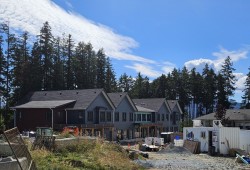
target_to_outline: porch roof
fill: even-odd
[[[31,101],[27,103],[13,107],[10,108],[17,109],[27,109],[31,108],[29,109],[36,108],[55,108],[69,104],[74,102],[77,100],[51,100],[47,101]]]

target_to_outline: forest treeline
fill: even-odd
[[[81,42],[74,42],[74,38],[70,35],[62,34],[62,37],[55,37],[48,22],[45,22],[35,40],[31,39],[27,31],[17,35],[13,34],[8,24],[4,23],[0,23],[0,92],[6,101],[5,110],[14,105],[24,96],[30,91],[51,90],[86,89],[93,88],[104,88],[106,92],[128,92],[132,98],[157,98],[178,99],[181,107],[184,110],[187,105],[192,102],[198,105],[198,112],[202,112],[211,113],[214,109],[215,105],[219,103],[226,108],[230,107],[229,98],[234,95],[236,78],[233,73],[234,69],[230,56],[226,58],[220,71],[216,72],[206,64],[201,73],[197,72],[195,68],[188,70],[185,66],[181,69],[175,69],[166,75],[163,74],[159,77],[150,81],[148,77],[145,77],[139,72],[135,78],[124,73],[117,78],[110,59],[105,53],[105,49],[93,50],[91,43]],[[242,96],[244,107],[249,108],[250,94],[250,68],[248,68],[249,72],[245,84],[244,96]]]

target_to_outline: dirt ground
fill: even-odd
[[[166,169],[167,170],[218,170],[250,170],[250,165],[246,165],[242,163],[238,163],[236,162],[234,157],[227,157],[211,156],[207,154],[203,153],[199,154],[194,154],[190,153],[186,148],[180,147],[170,146],[172,147],[167,147],[157,152],[146,152],[149,154],[149,158],[145,160],[135,160],[135,162],[141,165],[150,170]]]

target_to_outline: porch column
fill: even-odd
[[[149,137],[150,136],[149,131],[149,125],[147,128],[147,136]]]
[[[66,126],[68,124],[67,121],[67,110],[65,108],[66,116]]]
[[[142,138],[141,133],[141,127],[139,127],[139,138]]]
[[[53,127],[54,127],[53,122],[54,118],[53,117],[53,110],[54,109],[50,108],[52,112],[52,130],[54,130]]]
[[[158,136],[156,135],[157,133],[157,129],[155,125],[154,130],[154,137]]]

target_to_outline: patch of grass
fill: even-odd
[[[137,170],[143,169],[142,167],[136,164],[130,160],[128,156],[128,152],[120,146],[116,144],[111,143],[100,140],[92,141],[94,140],[82,140],[78,144],[74,144],[68,145],[60,149],[56,150],[52,152],[45,150],[37,150],[31,151],[32,156],[36,164],[38,169],[53,169],[64,170],[68,169],[75,170],[85,169],[108,170],[113,169],[122,170],[124,169]]]

